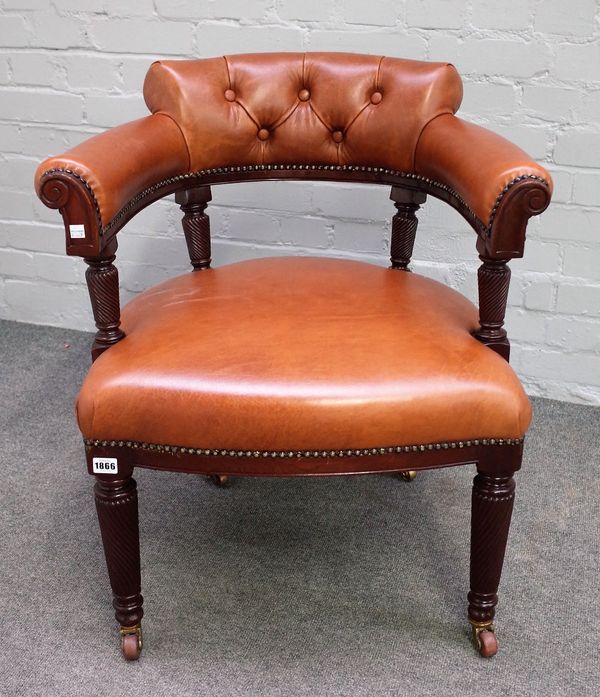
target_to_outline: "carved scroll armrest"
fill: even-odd
[[[111,223],[129,200],[147,187],[168,177],[187,172],[189,168],[189,153],[181,131],[170,118],[162,114],[155,114],[115,128],[91,138],[60,156],[48,158],[38,167],[35,178],[36,190],[43,203],[49,207],[61,209],[65,225],[68,254],[91,257],[97,255],[110,242]]]
[[[481,223],[482,236],[478,245],[479,252],[489,257],[506,259],[523,256],[526,227],[529,217],[543,212],[550,202],[552,191],[552,181],[547,171],[516,146],[500,136],[488,130],[446,114],[433,119],[423,130],[416,149],[415,166],[417,173],[445,184],[457,194]]]

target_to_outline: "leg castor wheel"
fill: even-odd
[[[129,661],[137,660],[141,654],[142,646],[142,633],[140,625],[129,627],[121,627],[120,631],[121,637],[121,650],[124,658]]]
[[[411,482],[416,478],[417,474],[417,472],[413,470],[409,471],[405,471],[400,473],[400,477],[405,481],[407,482]]]
[[[216,474],[212,474],[208,476],[214,484],[221,487],[228,487],[231,483],[230,479],[228,475]]]
[[[472,636],[475,647],[482,657],[492,657],[498,652],[498,644],[493,625],[494,624],[488,623],[479,626],[477,623],[472,623]]]
[[[498,645],[495,633],[493,631],[485,630],[479,633],[479,639],[480,645],[479,652],[482,657],[490,657],[495,655],[498,649]]]

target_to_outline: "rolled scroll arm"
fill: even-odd
[[[64,220],[68,255],[93,256],[100,253],[112,237],[109,226],[115,215],[137,194],[149,186],[168,177],[187,172],[189,168],[189,155],[185,141],[180,130],[170,118],[162,114],[155,114],[115,128],[89,139],[60,156],[50,158],[41,163],[36,172],[36,191],[47,207],[60,209]]]
[[[507,259],[523,256],[527,219],[544,211],[549,204],[552,191],[552,181],[547,171],[519,148],[497,134],[448,114],[444,114],[430,121],[422,131],[415,153],[415,168],[417,173],[446,185],[461,198],[466,212],[480,220],[483,233],[478,245],[479,252],[490,258]]]

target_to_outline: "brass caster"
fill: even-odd
[[[492,657],[498,652],[498,644],[493,623],[491,622],[475,622],[471,621],[472,631],[472,637],[473,643],[476,649],[482,657]]]
[[[220,487],[227,487],[231,485],[231,481],[229,475],[216,474],[212,474],[208,476],[214,484]]]
[[[121,650],[124,658],[129,661],[133,661],[139,658],[143,646],[141,625],[140,624],[128,627],[123,626],[120,628],[121,642]]]
[[[411,482],[416,478],[417,474],[417,472],[413,470],[409,471],[399,472],[401,478],[405,481],[407,482]]]

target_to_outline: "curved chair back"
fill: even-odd
[[[200,60],[154,62],[144,83],[144,97],[151,112],[168,115],[180,128],[188,148],[191,171],[236,165],[293,164],[347,165],[354,164],[375,166],[408,172],[414,171],[416,145],[425,124],[442,114],[455,114],[462,99],[462,83],[454,67],[446,63],[429,63],[375,56],[337,53],[267,53],[229,56]]]

